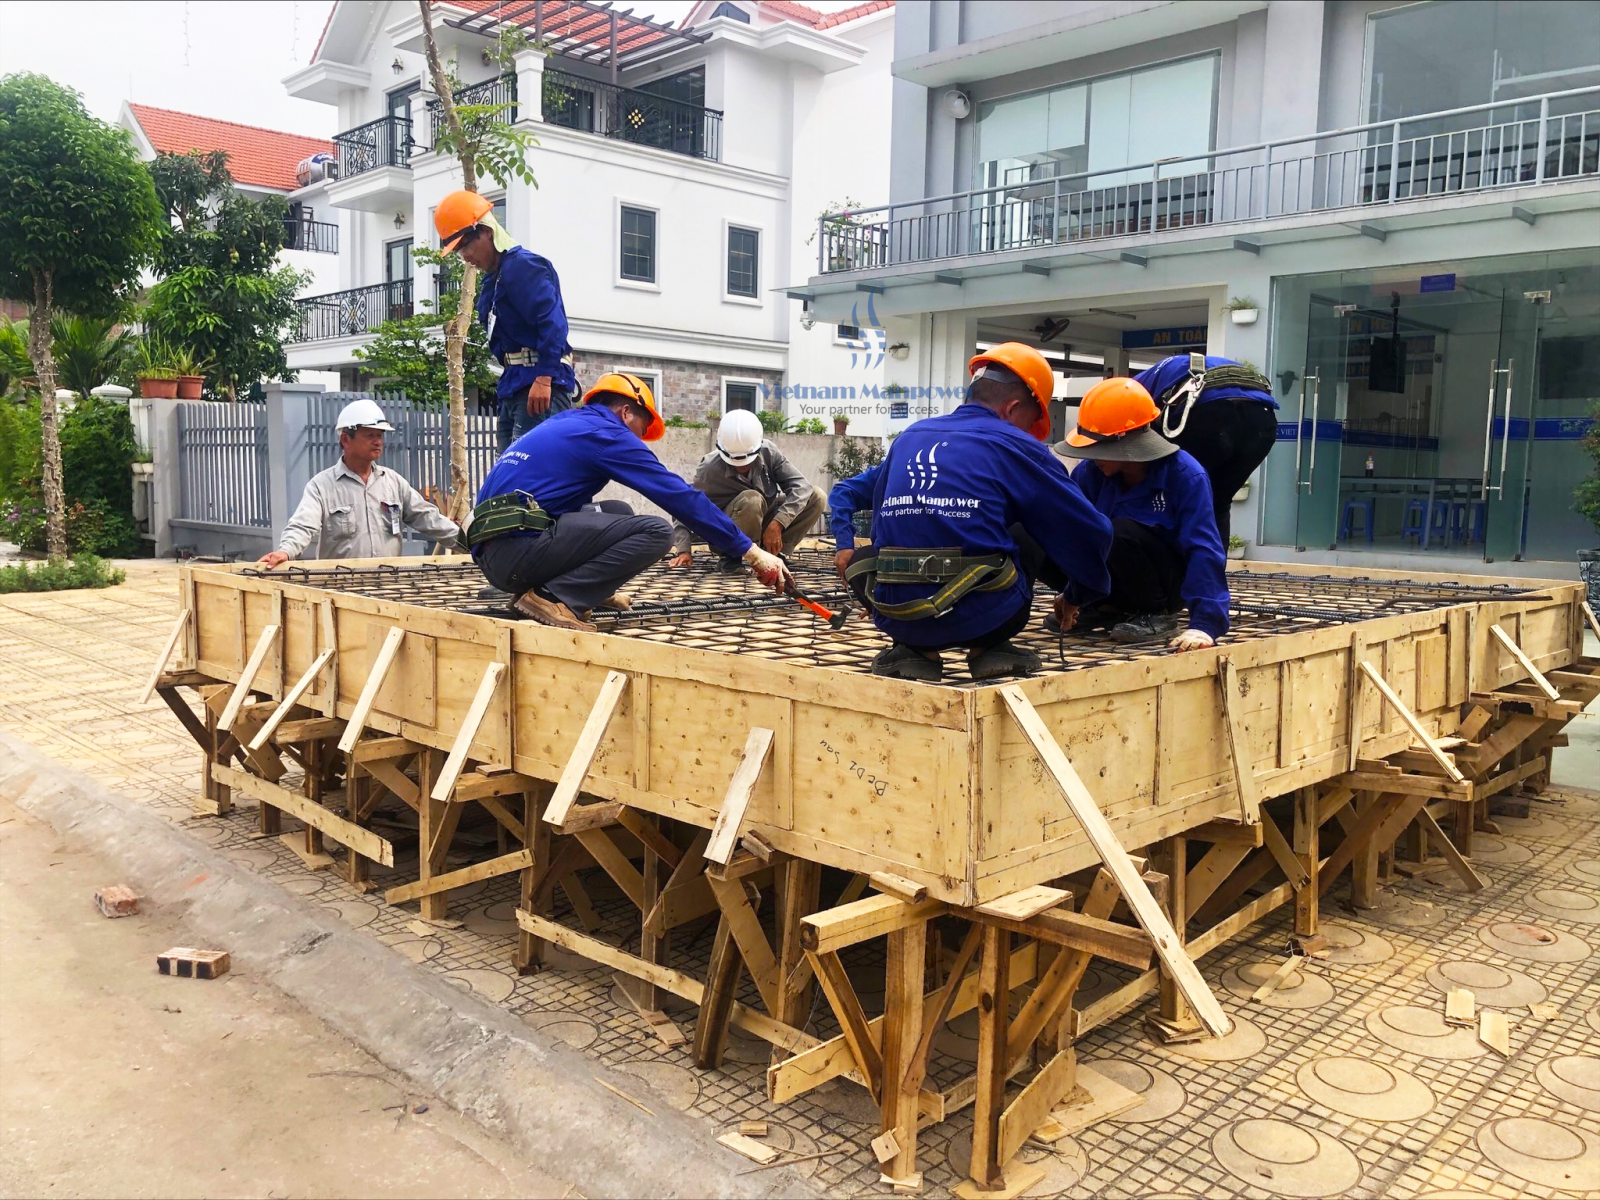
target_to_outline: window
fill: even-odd
[[[712,14],[712,18],[727,17],[749,25],[751,19],[749,13],[725,1],[718,4]]]
[[[859,342],[863,340],[863,334],[860,326],[841,324],[837,326],[836,339],[841,342]]]
[[[621,206],[620,276],[624,280],[648,283],[656,283],[656,232],[657,214],[653,210],[626,205]]]
[[[723,386],[723,414],[740,409],[757,413],[761,410],[760,397],[761,383],[756,380],[743,380],[724,378],[722,382]]]
[[[385,297],[387,312],[384,319],[395,320],[413,316],[413,300],[412,283],[413,273],[412,240],[408,238],[385,243]]]
[[[662,383],[662,377],[660,371],[631,367],[621,368],[623,373],[634,375],[647,384],[654,399],[658,410],[662,408],[663,398],[661,389]]]
[[[760,234],[758,230],[729,225],[727,243],[727,266],[726,291],[729,296],[758,299]]]

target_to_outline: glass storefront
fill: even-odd
[[[1413,554],[1569,560],[1577,548],[1594,543],[1594,531],[1573,510],[1573,491],[1588,467],[1580,442],[1600,395],[1600,251],[1588,250],[1277,279],[1274,286],[1271,364],[1281,404],[1279,441],[1266,467],[1263,541],[1309,549],[1387,550]]]

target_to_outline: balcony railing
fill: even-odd
[[[410,119],[387,116],[335,136],[334,140],[338,154],[339,180],[347,180],[361,173],[388,166],[408,167],[412,147]]]
[[[548,123],[703,159],[720,160],[722,112],[646,92],[616,86],[546,68],[543,74],[543,120]]]
[[[293,342],[308,342],[349,337],[372,331],[386,321],[406,318],[413,315],[413,279],[404,279],[344,291],[302,298],[296,301],[299,316]]]
[[[452,94],[456,105],[510,105],[492,116],[496,123],[511,124],[517,120],[516,74],[506,74],[499,77],[461,88]],[[436,145],[445,123],[442,105],[436,100],[428,104],[430,123],[430,145]]]
[[[818,226],[818,273],[822,274],[1150,233],[1192,226],[1217,226],[1343,209],[1374,211],[1396,202],[1476,193],[1600,176],[1600,86],[1422,115],[1196,155],[1099,170],[1011,180],[998,186],[822,216]]]
[[[306,219],[294,220],[285,221],[284,249],[336,254],[338,250],[338,228],[337,224]]]

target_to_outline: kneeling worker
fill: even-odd
[[[1168,645],[1179,651],[1208,647],[1228,631],[1229,596],[1225,576],[1225,553],[1216,524],[1208,475],[1192,456],[1158,434],[1153,426],[1161,414],[1147,390],[1133,378],[1113,377],[1092,386],[1080,404],[1077,428],[1053,449],[1064,458],[1080,459],[1071,476],[1096,509],[1110,520],[1114,535],[1108,560],[1110,587],[1104,606],[1129,615],[1110,631],[1115,641],[1134,642],[1176,633]],[[1058,599],[1055,614],[1063,630],[1070,630],[1078,619],[1080,606],[1092,596],[1069,586]],[[1179,632],[1178,609],[1188,607],[1188,627]]]
[[[846,574],[894,644],[874,659],[873,673],[901,679],[936,681],[942,678],[941,650],[964,646],[973,679],[988,679],[1038,670],[1039,656],[1010,642],[1029,622],[1033,573],[1057,574],[1097,597],[1110,587],[1104,560],[1112,538],[1109,524],[1089,503],[1046,448],[1054,374],[1039,351],[1019,343],[1005,343],[971,359],[969,399],[953,412],[914,423],[893,442],[873,484],[874,545],[852,551]]]
[[[792,578],[779,558],[756,545],[704,496],[666,468],[643,443],[661,438],[665,430],[648,385],[636,376],[612,373],[601,376],[578,408],[557,412],[512,443],[487,475],[463,536],[476,562],[494,587],[517,596],[516,610],[542,623],[570,629],[594,630],[584,617],[626,582],[667,554],[672,528],[659,517],[635,515],[621,502],[594,503],[594,495],[612,480],[639,492],[683,522],[725,557],[744,561],[762,583],[780,590]]]
[[[739,409],[727,414],[721,422],[714,451],[699,464],[692,485],[715,503],[746,536],[769,552],[787,556],[812,528],[823,510],[822,496],[772,443],[764,439],[762,425],[754,412]],[[680,519],[674,526],[672,567],[688,566],[691,561],[691,531]],[[738,560],[727,560],[737,570]]]

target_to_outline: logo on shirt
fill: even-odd
[[[1157,490],[1151,496],[1150,504],[1152,511],[1159,512],[1163,512],[1167,511],[1167,503],[1165,498],[1164,491]]]
[[[910,486],[913,491],[927,491],[936,485],[938,477],[937,452],[947,442],[940,442],[927,449],[925,459],[923,450],[919,450],[907,464],[907,469],[910,480]]]

